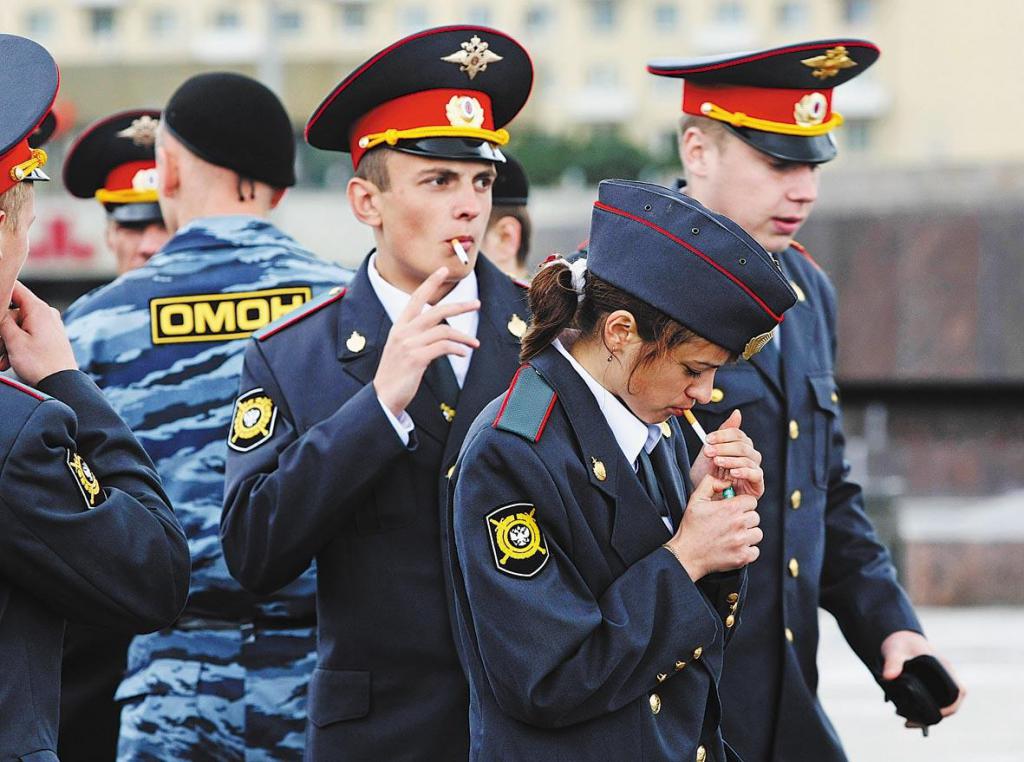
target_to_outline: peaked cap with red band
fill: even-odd
[[[842,123],[842,115],[832,111],[832,89],[863,73],[881,54],[877,46],[865,40],[847,39],[830,39],[795,44],[768,50],[691,59],[661,59],[649,62],[647,69],[651,74],[684,79],[682,112],[720,121],[731,131],[756,149],[781,160],[821,164],[835,157],[836,148],[830,132]]]
[[[587,264],[588,272],[651,305],[707,340],[748,359],[770,340],[785,311],[795,304],[798,297],[771,256],[732,220],[710,211],[689,196],[652,184],[620,180],[601,181],[592,217]]]
[[[70,193],[79,198],[94,198],[105,206],[111,219],[123,224],[140,224],[163,221],[157,198],[155,151],[155,135],[161,113],[154,109],[136,109],[111,115],[92,124],[80,135],[68,151],[63,168],[63,181]]]
[[[56,63],[46,49],[29,39],[9,34],[0,34],[0,193],[5,192],[20,182],[29,182],[49,179],[41,169],[48,159],[43,148],[30,146],[29,139],[42,124],[52,106],[59,87],[59,73]]]
[[[379,145],[421,156],[483,161],[505,161],[498,146],[506,144],[509,134],[502,128],[513,119],[527,101],[532,86],[533,70],[529,55],[521,45],[506,34],[487,27],[464,25],[435,28],[411,35],[382,50],[348,75],[323,101],[306,124],[305,137],[309,144],[320,149],[350,152],[356,167],[365,152]]]

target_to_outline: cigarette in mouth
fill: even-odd
[[[683,411],[684,416],[687,421],[700,440],[703,446],[707,446],[707,435],[700,423],[693,414],[691,410],[688,409]],[[735,491],[732,487],[728,487],[723,492],[723,498],[730,498],[735,496]]]
[[[452,239],[450,243],[451,243],[455,254],[463,265],[469,265],[469,259],[459,239]]]

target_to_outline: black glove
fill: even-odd
[[[959,688],[950,675],[935,657],[928,655],[921,655],[905,662],[901,674],[893,680],[880,682],[885,694],[885,699],[894,703],[897,714],[912,722],[925,727],[939,723],[942,718],[941,709],[954,703],[959,695]]]

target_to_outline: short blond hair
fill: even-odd
[[[355,177],[363,179],[373,184],[382,192],[388,191],[390,184],[390,178],[387,165],[389,150],[384,146],[377,146],[363,154],[355,171]]]
[[[31,191],[30,183],[24,182],[18,182],[8,190],[0,194],[0,210],[6,214],[4,223],[9,229],[13,230],[18,228],[22,211]]]

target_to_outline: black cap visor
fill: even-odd
[[[158,202],[142,202],[140,203],[116,204],[106,205],[109,217],[117,223],[132,226],[153,223],[164,223]]]
[[[497,147],[488,141],[453,137],[435,137],[429,138],[401,140],[394,146],[387,146],[388,148],[410,154],[427,157],[460,160],[469,160],[505,163],[505,157]]]
[[[757,150],[768,155],[784,161],[812,164],[820,164],[833,160],[837,154],[837,148],[831,134],[812,136],[804,136],[786,135],[747,128],[740,128],[725,124],[726,129]]]

